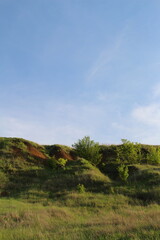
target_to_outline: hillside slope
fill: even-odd
[[[160,240],[160,167],[155,165],[141,164],[128,164],[129,176],[125,183],[121,180],[117,169],[119,165],[114,161],[108,164],[107,160],[109,155],[105,155],[105,160],[97,167],[93,166],[90,162],[75,155],[73,149],[69,147],[60,145],[44,146],[22,139],[12,138],[0,138],[0,240],[54,240],[52,239],[69,240],[71,239],[80,240],[96,239],[101,240],[119,240],[117,239],[135,240],[139,239],[156,240]],[[66,158],[65,165],[61,164],[56,164],[58,158]]]
[[[44,145],[40,145],[36,143],[24,139],[18,138],[2,138],[1,136],[0,141],[0,168],[4,168],[9,170],[16,169],[24,169],[25,167],[38,166],[43,166],[47,164],[47,160],[52,157],[59,158],[64,158],[70,160],[71,160],[75,159],[74,152],[72,149],[66,146],[55,144],[57,145],[50,145],[52,146]]]

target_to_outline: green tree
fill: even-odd
[[[160,149],[155,147],[151,146],[148,154],[147,155],[147,163],[152,164],[160,164]]]
[[[100,153],[99,143],[97,143],[92,140],[91,140],[89,136],[85,136],[85,137],[72,145],[76,152],[78,156],[84,158],[92,163],[92,164],[96,165],[100,163],[102,156]]]
[[[138,143],[134,143],[129,141],[125,139],[121,139],[122,143],[121,145],[117,146],[116,151],[117,158],[116,159],[117,163],[132,163],[130,164],[135,163],[140,163],[142,159],[141,149],[141,145]]]

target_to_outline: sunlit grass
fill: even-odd
[[[45,205],[43,202],[34,204],[25,202],[20,199],[0,199],[0,208],[1,216],[0,221],[1,231],[0,239],[6,240],[13,239],[22,239],[26,240],[31,239],[80,239],[154,239],[158,239],[160,235],[159,228],[160,230],[160,207],[156,204],[151,204],[147,206],[144,206],[139,203],[133,207],[130,203],[130,198],[119,194],[95,194],[90,192],[81,194],[76,192],[70,192],[61,198],[53,200],[48,200],[48,205]]]

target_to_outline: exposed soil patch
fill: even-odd
[[[47,148],[47,151],[50,157],[54,157],[53,156],[57,159],[62,158],[69,160],[75,160],[75,155],[72,150],[68,150],[68,151],[64,149],[63,150],[63,145],[62,147],[57,145],[51,145],[53,146],[49,146],[45,147]]]
[[[69,160],[73,160],[73,157],[72,156],[61,149],[62,150],[57,151],[55,154],[55,156],[57,159],[62,158]]]
[[[27,149],[30,154],[34,156],[42,159],[46,159],[47,157],[41,152],[37,149],[27,142],[25,142],[25,143],[27,147]]]

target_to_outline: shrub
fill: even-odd
[[[78,184],[77,187],[77,191],[80,193],[85,193],[86,191],[86,189],[84,185],[82,184]]]
[[[65,169],[66,163],[67,163],[67,159],[62,158],[58,158],[60,159],[56,160],[56,165],[60,168]]]
[[[148,154],[147,155],[147,163],[152,164],[160,164],[160,149],[152,146],[150,149]]]
[[[55,159],[57,158],[53,157],[49,159],[48,163],[50,168],[53,169],[65,169],[66,164],[68,160],[63,158]]]
[[[93,164],[96,165],[100,163],[102,157],[100,153],[100,151],[99,144],[90,139],[90,137],[89,136],[85,136],[83,139],[79,140],[78,141],[78,142],[73,144],[72,146],[73,146],[78,156],[84,158],[89,161]]]
[[[119,175],[120,179],[125,182],[126,182],[128,177],[129,177],[128,168],[128,167],[122,164],[117,168]]]

